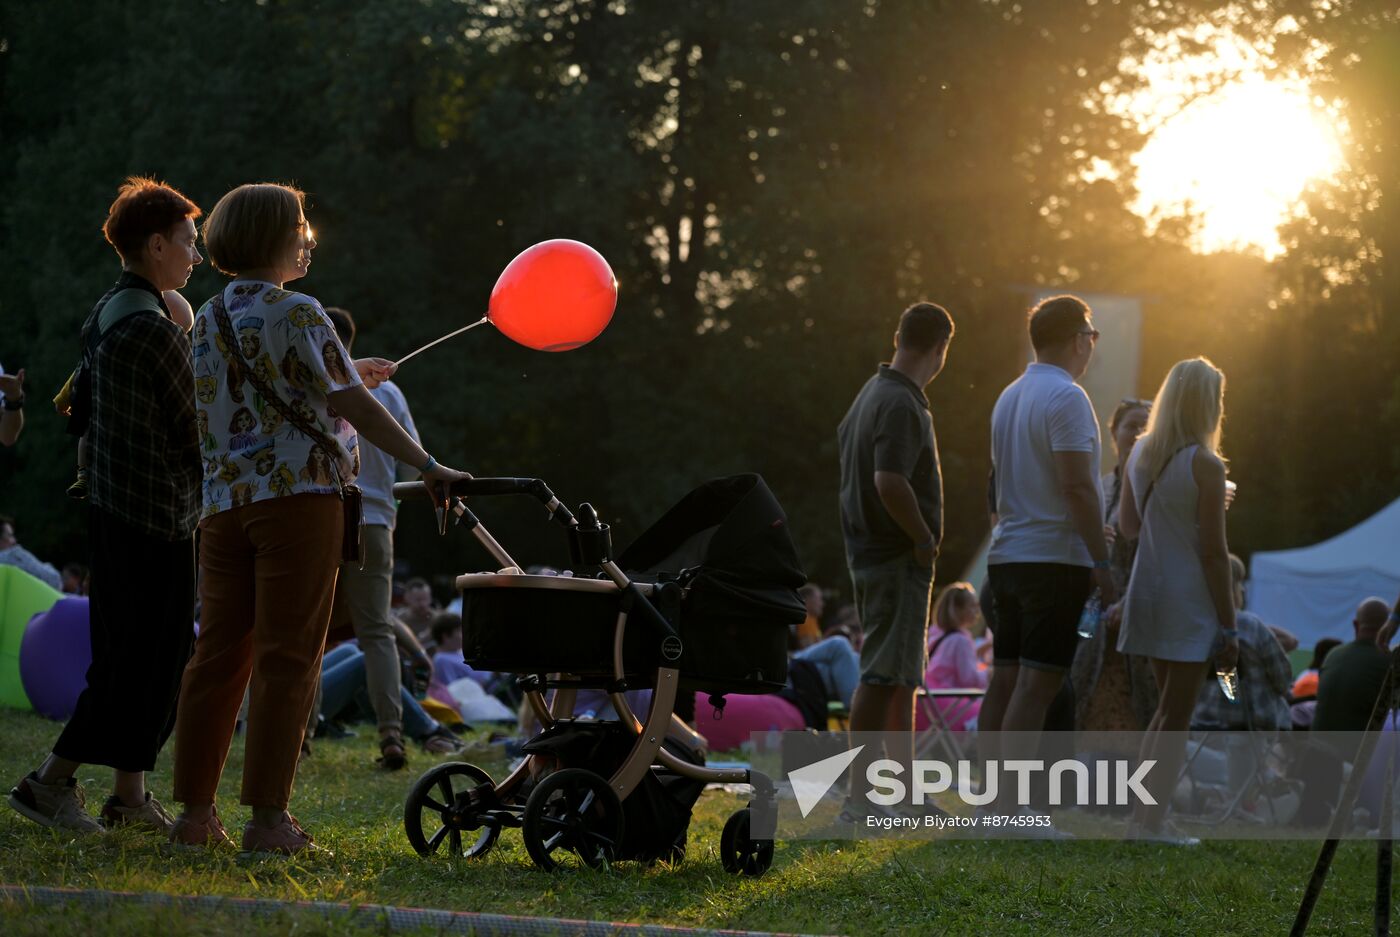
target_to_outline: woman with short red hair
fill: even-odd
[[[175,322],[162,292],[182,287],[201,258],[195,244],[199,207],[173,188],[150,178],[128,178],[111,207],[102,230],[122,260],[122,276],[101,298],[83,325],[83,379],[77,383],[69,432],[87,433],[91,586],[89,612],[93,661],[75,711],[42,766],[15,784],[8,801],[17,812],[45,826],[93,832],[102,828],[88,812],[74,774],[82,764],[103,764],[115,769],[114,792],[100,811],[105,826],[133,824],[168,833],[173,820],[145,788],[145,777],[171,732],[182,671],[190,655],[194,598],[193,530],[199,513],[201,467],[196,430],[193,378],[185,329]]]

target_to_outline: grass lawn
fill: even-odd
[[[1194,934],[1287,932],[1316,854],[1316,843],[1208,842],[1193,850],[1115,842],[943,842],[779,843],[774,866],[764,878],[725,875],[717,856],[720,827],[741,798],[714,790],[702,796],[692,828],[689,857],[677,867],[622,864],[608,873],[574,869],[550,875],[532,867],[516,831],[505,831],[495,849],[480,861],[423,860],[410,850],[401,827],[402,798],[412,780],[437,759],[415,752],[408,771],[390,775],[374,769],[372,732],[364,728],[360,739],[318,743],[298,780],[292,811],[335,853],[333,860],[239,862],[232,851],[206,855],[167,854],[153,837],[125,832],[73,841],[0,807],[0,883],[132,891],[330,901],[725,928],[856,934],[1042,934],[1047,933]],[[13,935],[151,934],[185,931],[213,935],[370,933],[346,921],[295,913],[276,918],[215,920],[169,909],[125,908],[114,911],[54,910],[0,902],[0,934]],[[1313,933],[1369,933],[1376,853],[1366,843],[1343,843],[1313,921]],[[37,764],[59,727],[34,715],[0,710],[0,779],[6,788]],[[248,813],[237,805],[242,744],[236,742],[221,790],[225,820],[236,840]],[[110,788],[105,768],[82,772],[94,812]],[[167,753],[151,781],[156,796],[169,796],[171,764]],[[503,765],[482,765],[499,778]]]

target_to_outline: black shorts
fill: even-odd
[[[1011,563],[988,566],[988,575],[995,611],[993,654],[995,662],[1054,671],[1066,671],[1072,663],[1078,642],[1077,625],[1092,589],[1092,573],[1089,568],[1055,563]]]

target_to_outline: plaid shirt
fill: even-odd
[[[1239,687],[1236,702],[1228,701],[1215,678],[1214,666],[1201,690],[1192,720],[1192,726],[1204,728],[1271,730],[1291,728],[1292,723],[1289,702],[1292,679],[1292,668],[1278,640],[1256,615],[1242,611],[1237,613],[1238,638],[1240,649],[1238,669]]]
[[[89,489],[92,504],[156,538],[174,542],[191,536],[200,513],[202,468],[196,432],[194,384],[188,337],[170,319],[163,301],[159,303],[167,315],[133,314],[115,324],[100,345],[92,365],[93,407],[87,440]],[[143,288],[161,297],[153,285],[138,275],[126,271],[97,304],[83,329],[84,336],[94,326],[103,307],[120,289]]]

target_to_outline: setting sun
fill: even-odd
[[[1334,174],[1342,162],[1337,134],[1326,115],[1312,105],[1303,87],[1256,78],[1236,82],[1193,102],[1162,122],[1136,159],[1140,197],[1138,208],[1146,214],[1169,214],[1188,208],[1200,217],[1200,249],[1254,248],[1271,257],[1280,249],[1276,230],[1309,181]]]

